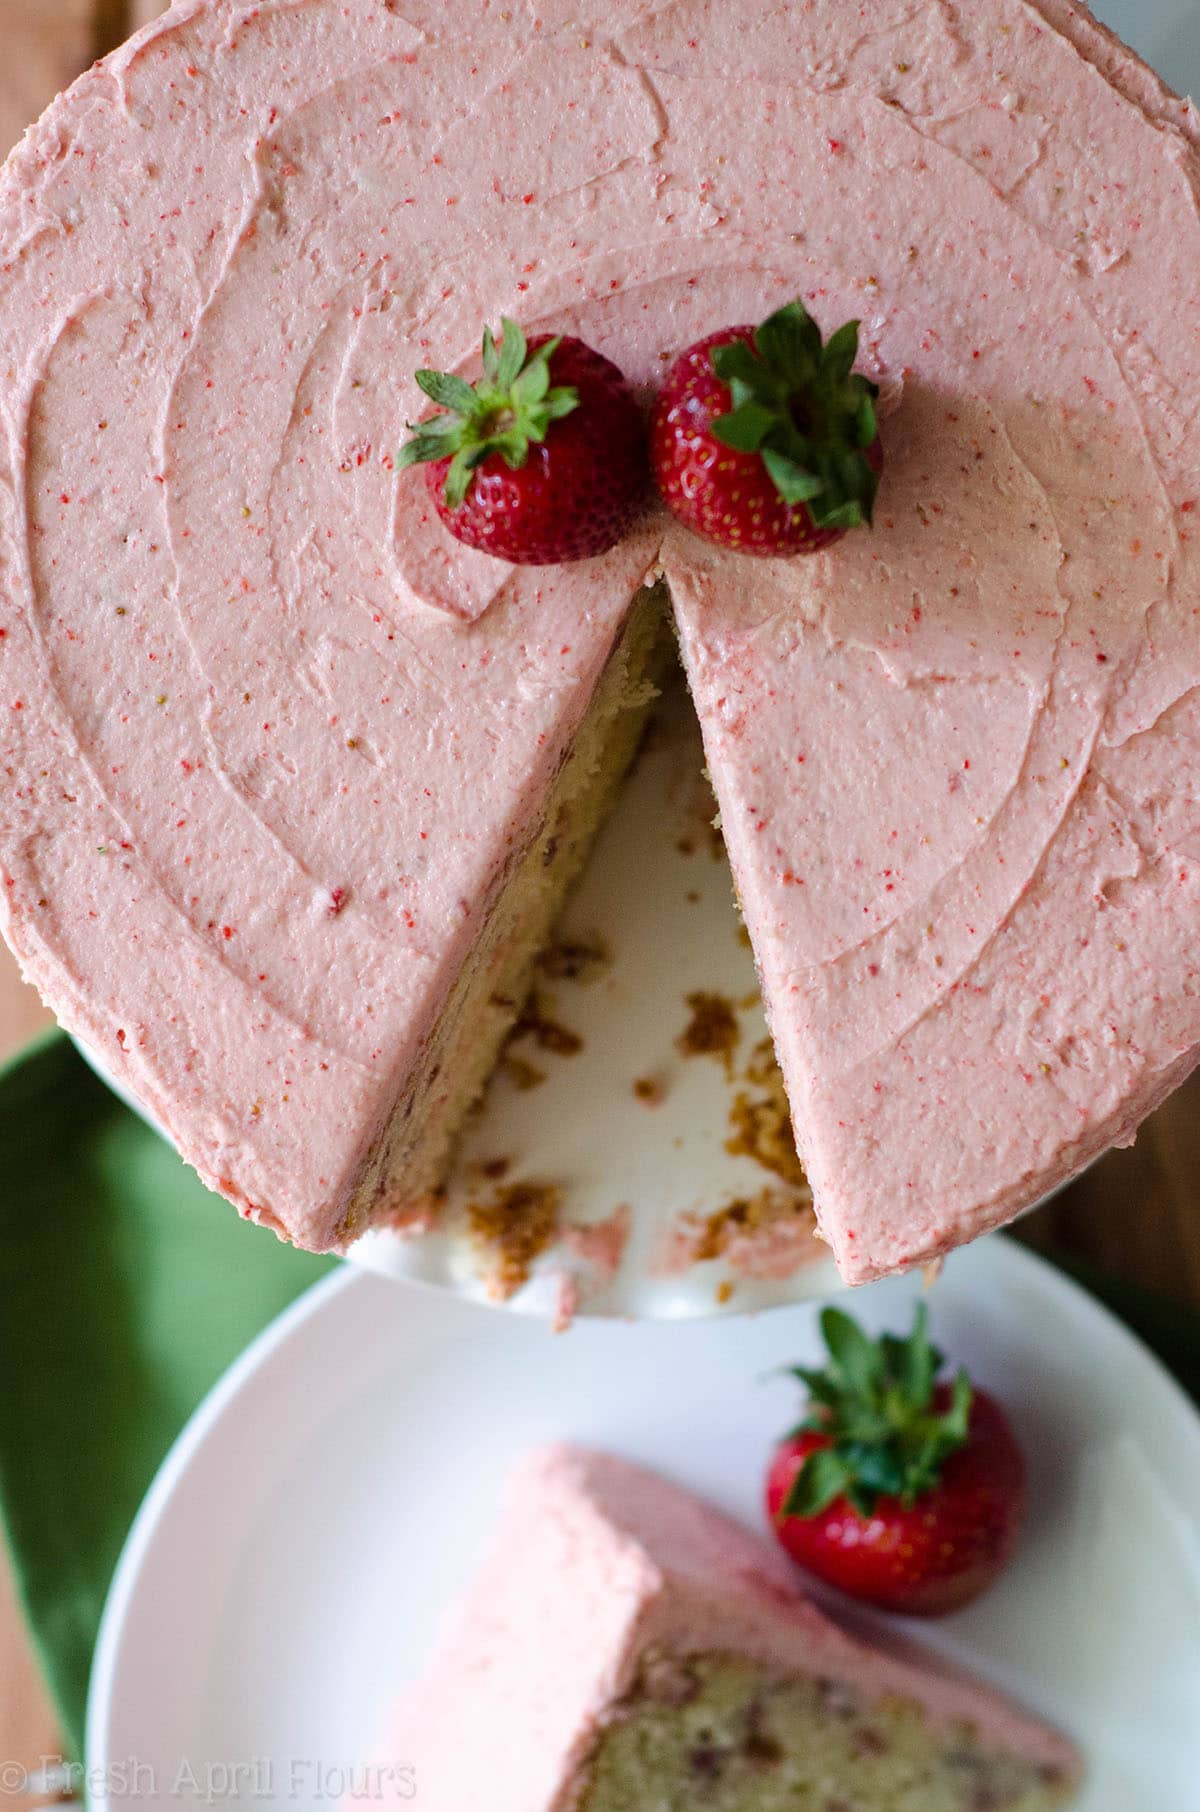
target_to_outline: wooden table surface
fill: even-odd
[[[1200,1076],[1154,1116],[1131,1151],[1111,1154],[1054,1202],[1030,1218],[1023,1229],[1032,1245],[1054,1244],[1200,1310]],[[0,150],[6,148],[56,91],[93,57],[120,41],[126,31],[162,9],[154,0],[0,0],[0,40],[6,51],[0,87]],[[0,1555],[0,1764],[12,1760],[28,1766],[60,1749],[53,1716],[37,1674]],[[47,1020],[35,994],[22,984],[7,953],[0,945],[0,1059]]]

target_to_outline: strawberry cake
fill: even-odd
[[[668,1482],[620,1459],[582,1449],[553,1447],[530,1454],[511,1480],[492,1552],[473,1588],[448,1619],[427,1674],[401,1701],[383,1754],[362,1776],[374,1803],[399,1803],[413,1785],[424,1812],[453,1812],[484,1803],[494,1812],[831,1812],[1046,1812],[1071,1797],[1079,1762],[1071,1744],[985,1687],[915,1654],[885,1652],[847,1634],[800,1594],[787,1561],[748,1531]]]
[[[1200,649],[1193,508],[1200,496],[1200,122],[1127,51],[1068,0],[882,0],[775,8],[712,0],[607,0],[591,14],[561,0],[184,0],[82,78],[25,137],[0,178],[0,872],[4,934],[49,1003],[171,1132],[184,1156],[247,1216],[310,1248],[336,1249],[437,1187],[460,1119],[487,1074],[539,944],[633,747],[673,619],[821,1228],[851,1282],[930,1259],[1019,1211],[1135,1127],[1196,1062],[1200,1040]],[[513,566],[452,540],[398,446],[423,409],[416,368],[466,369],[485,321],[583,338],[648,397],[669,360],[702,334],[763,317],[799,297],[825,331],[860,318],[860,370],[878,386],[886,458],[873,524],[803,559],[748,559],[650,511],[609,551],[562,566]]]

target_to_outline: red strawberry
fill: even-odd
[[[961,1607],[983,1592],[1011,1559],[1026,1505],[1024,1459],[1002,1408],[959,1373],[951,1383],[934,1383],[943,1358],[928,1342],[925,1307],[920,1305],[912,1336],[870,1339],[849,1316],[833,1308],[823,1311],[822,1329],[832,1360],[822,1371],[794,1368],[812,1398],[811,1412],[773,1455],[766,1486],[767,1510],[778,1538],[788,1553],[806,1569],[857,1598],[905,1614],[938,1615]]]
[[[421,370],[415,374],[421,389],[445,411],[416,426],[400,455],[401,467],[430,461],[426,480],[442,522],[461,542],[513,563],[543,565],[578,560],[604,552],[622,537],[639,510],[646,484],[645,434],[641,413],[630,386],[614,364],[576,338],[540,336],[527,343],[520,326],[505,317],[499,347],[486,327],[483,334],[482,375],[473,386],[455,374]]]
[[[723,546],[759,556],[814,552],[835,542],[851,527],[870,521],[882,461],[874,405],[877,387],[852,369],[858,346],[858,321],[846,322],[823,346],[819,330],[798,300],[777,311],[757,328],[735,326],[717,332],[691,346],[672,364],[654,407],[651,423],[651,466],[664,503],[689,529]]]

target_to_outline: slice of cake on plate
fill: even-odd
[[[1079,1761],[1069,1742],[977,1682],[951,1675],[932,1661],[896,1657],[847,1635],[797,1591],[794,1575],[780,1553],[699,1500],[635,1464],[583,1449],[554,1446],[529,1455],[511,1479],[491,1554],[470,1593],[451,1614],[425,1678],[404,1696],[379,1764],[364,1777],[387,1798],[388,1775],[413,1783],[424,1812],[454,1812],[485,1803],[491,1812],[904,1812],[1046,1812],[1071,1796]]]
[[[0,915],[8,941],[49,1002],[241,1212],[308,1247],[337,1249],[430,1191],[517,1007],[527,967],[636,738],[667,588],[820,1225],[849,1280],[924,1261],[1012,1215],[1121,1138],[1193,1067],[1200,1042],[1200,661],[1195,506],[1200,494],[1200,230],[1196,117],[1076,4],[878,0],[865,31],[857,7],[611,0],[590,15],[561,0],[484,0],[464,25],[442,4],[189,0],[86,74],[27,135],[0,177]],[[862,366],[883,388],[886,465],[873,527],[805,560],[756,560],[715,550],[654,513],[608,554],[559,568],[509,567],[448,538],[418,474],[396,470],[404,423],[423,413],[417,367],[468,369],[485,320],[582,337],[647,393],[681,346],[801,296],[824,330],[860,317]]]

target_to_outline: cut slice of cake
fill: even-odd
[[[483,0],[465,33],[443,4],[188,0],[85,75],[28,134],[0,176],[0,925],[47,1001],[241,1212],[312,1248],[337,1248],[430,1190],[516,1007],[524,972],[635,737],[654,622],[629,604],[665,576],[816,1211],[844,1275],[854,1281],[927,1260],[1017,1212],[1137,1126],[1200,1052],[1200,566],[1200,227],[1197,116],[1068,0],[877,0],[869,21],[839,0],[804,5]],[[417,367],[466,368],[485,321],[583,337],[648,394],[671,355],[706,332],[764,315],[800,295],[824,330],[859,316],[863,362],[890,405],[875,526],[808,560],[725,555],[654,515],[609,554],[568,567],[509,568],[448,538],[419,475],[395,470],[405,423],[423,412]]]
[[[453,1812],[486,1804],[490,1812],[906,1812],[1047,1812],[1071,1796],[1079,1761],[1070,1743],[979,1683],[949,1673],[933,1661],[888,1654],[845,1633],[797,1591],[795,1576],[779,1552],[685,1491],[624,1460],[573,1447],[551,1447],[529,1455],[511,1479],[490,1556],[470,1593],[451,1615],[425,1678],[404,1696],[372,1782],[414,1778],[423,1812]]]

